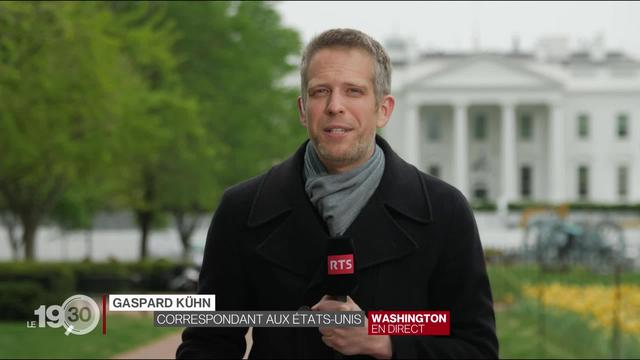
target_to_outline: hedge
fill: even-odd
[[[0,281],[0,319],[7,320],[17,320],[34,319],[34,312],[41,304],[47,304],[47,293],[43,286],[37,282],[33,281]]]
[[[104,263],[78,262],[66,263],[45,263],[23,262],[0,263],[0,319],[34,319],[33,311],[40,305],[61,305],[64,300],[74,294],[81,294],[99,296],[103,294],[133,292],[164,292],[170,290],[168,286],[171,279],[180,273],[184,266],[164,260],[156,260],[131,263],[108,262]]]
[[[613,204],[595,203],[577,202],[567,203],[570,211],[611,211],[634,212],[640,213],[640,204]],[[563,204],[557,204],[541,202],[515,202],[508,205],[509,209],[513,211],[524,210],[528,208],[556,208]],[[471,205],[474,211],[495,211],[497,208],[496,204],[491,202],[472,202]]]

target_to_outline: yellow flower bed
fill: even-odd
[[[590,320],[589,322],[592,327],[598,327],[611,328],[613,323],[615,307],[615,287],[611,286],[597,285],[580,286],[555,283],[545,285],[523,285],[523,292],[528,298],[537,299],[542,295],[545,306],[550,306],[578,313]],[[619,321],[621,330],[626,333],[640,335],[640,285],[633,285],[625,284],[620,287],[621,292]]]

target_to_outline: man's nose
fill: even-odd
[[[336,92],[332,92],[331,94],[328,98],[328,102],[326,108],[326,112],[330,115],[332,115],[343,114],[345,110],[344,107],[344,100],[337,90]]]

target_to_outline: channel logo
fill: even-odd
[[[47,327],[58,328],[62,327],[66,330],[64,334],[68,336],[69,334],[79,335],[84,335],[93,331],[100,321],[100,310],[96,302],[91,298],[84,295],[77,294],[69,297],[60,305],[40,305],[34,312],[38,319],[37,321],[27,321],[27,328],[42,328]]]
[[[328,259],[328,275],[354,274],[354,258],[353,254],[346,254],[342,255],[329,255],[327,259]]]

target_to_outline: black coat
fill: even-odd
[[[345,234],[353,239],[358,285],[350,297],[364,310],[449,310],[451,315],[451,336],[392,336],[393,356],[399,358],[485,357],[497,358],[498,352],[492,297],[479,236],[473,215],[465,198],[458,190],[444,182],[421,172],[401,159],[382,138],[376,137],[385,154],[385,170],[379,186]],[[328,233],[325,224],[304,192],[303,165],[305,142],[291,158],[274,167],[267,173],[234,186],[225,192],[209,229],[200,279],[199,293],[216,294],[216,310],[297,310],[303,305],[312,306],[322,298],[323,264]],[[333,358],[333,350],[325,345],[317,328],[253,328],[252,358]],[[183,334],[183,342],[176,353],[179,358],[204,357],[240,357],[244,354],[246,328],[187,328]]]

